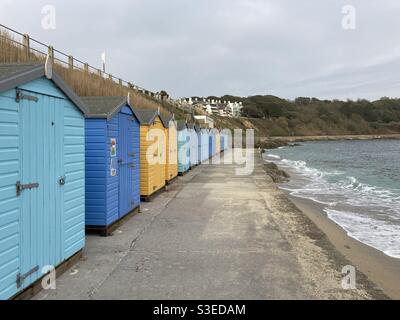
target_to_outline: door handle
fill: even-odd
[[[62,186],[64,186],[66,182],[66,178],[67,177],[63,176],[59,178],[59,184]]]

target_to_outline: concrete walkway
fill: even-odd
[[[88,236],[84,259],[57,280],[57,291],[41,291],[35,299],[290,299],[311,298],[307,293],[297,260],[289,245],[270,216],[263,195],[270,185],[262,168],[261,158],[256,157],[256,166],[253,175],[242,177],[235,175],[235,165],[201,165],[169,187],[169,191],[160,195],[153,202],[143,204],[141,213],[131,219],[110,237]]]

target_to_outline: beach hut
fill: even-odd
[[[193,124],[189,124],[187,125],[188,129],[188,141],[190,150],[189,154],[189,158],[190,160],[189,165],[191,169],[196,166],[198,165],[198,138],[197,133],[195,129],[195,125]]]
[[[165,175],[167,184],[171,183],[178,175],[178,153],[177,130],[177,124],[175,120],[174,115],[161,115],[161,118],[164,124],[165,130],[166,152],[166,156]]]
[[[220,135],[221,137],[221,152],[223,152],[227,150],[228,148],[229,138],[227,133],[223,131],[222,130]]]
[[[159,111],[155,110],[141,109],[134,109],[139,118],[140,122],[140,186],[141,192],[140,192],[142,200],[148,201],[159,192],[165,188],[166,182],[165,168],[166,164],[166,152],[165,129],[164,125],[161,119]]]
[[[202,138],[201,127],[199,125],[195,125],[195,127],[194,127],[197,137],[197,158],[198,164],[201,164],[202,160],[201,155],[202,157]]]
[[[209,137],[208,130],[205,128],[201,128],[201,160],[202,162],[206,161],[209,157]]]
[[[85,158],[86,178],[86,229],[100,232],[105,236],[109,235],[118,225],[119,220],[140,207],[140,125],[138,117],[129,104],[127,97],[81,97],[88,110],[86,117],[85,138],[86,154]]]
[[[85,170],[84,115],[86,108],[80,99],[52,69],[51,64],[0,64],[0,251],[0,299],[8,299],[35,285],[49,270],[48,266],[58,267],[66,262],[73,263],[80,255],[85,242]]]
[[[211,128],[208,133],[209,139],[209,158],[212,158],[215,154],[215,135],[213,130]]]
[[[218,129],[215,129],[215,154],[219,154],[221,151],[221,138],[220,133]]]
[[[232,132],[228,130],[224,130],[223,132],[224,142],[224,151],[228,150],[228,149],[232,148]]]
[[[179,175],[183,175],[189,170],[190,166],[190,149],[188,141],[188,132],[187,125],[186,121],[182,120],[177,121],[178,139],[178,173]]]

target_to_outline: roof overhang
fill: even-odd
[[[27,68],[23,70],[10,75],[4,78],[0,79],[0,93],[16,88],[21,85],[27,83],[45,76],[45,64],[39,64],[37,65],[27,66]],[[87,109],[85,105],[78,96],[66,83],[57,73],[53,71],[50,80],[54,82],[59,89],[72,101],[83,114],[87,114]]]

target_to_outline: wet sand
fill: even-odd
[[[400,259],[393,258],[386,255],[380,251],[348,236],[345,230],[329,218],[323,210],[323,205],[317,203],[313,201],[292,196],[288,196],[291,201],[324,233],[333,245],[345,258],[349,260],[356,269],[364,274],[386,294],[393,299],[400,299]]]

